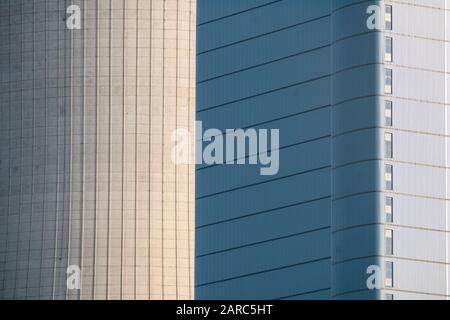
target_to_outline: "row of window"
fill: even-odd
[[[392,20],[393,10],[392,5],[386,5],[385,8],[385,26],[386,30],[390,31],[393,30],[393,25]]]
[[[394,254],[394,234],[392,229],[386,228],[385,231],[385,256],[391,256]],[[390,196],[385,196],[385,207],[384,205],[385,219],[386,224],[393,223],[394,215],[394,209],[393,211],[394,199]],[[393,276],[394,272],[394,265],[392,261],[385,261],[385,288],[393,288],[394,282]],[[385,159],[393,159],[393,134],[389,132],[385,132]],[[393,38],[389,36],[385,36],[385,52],[384,56],[385,62],[393,62]],[[385,103],[385,127],[393,127],[393,102],[388,100]],[[385,183],[386,191],[393,191],[393,166],[386,163],[385,170]],[[393,70],[390,68],[385,68],[385,94],[393,94]],[[391,5],[385,5],[385,28],[389,31],[393,30],[393,9]],[[385,294],[385,300],[394,300],[394,294]]]
[[[385,68],[385,93],[388,94],[392,94],[393,92],[393,88],[392,84],[393,80],[393,74],[392,69],[389,68]]]

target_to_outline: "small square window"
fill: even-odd
[[[385,232],[385,254],[388,255],[393,255],[393,230],[389,229],[386,229]]]
[[[393,115],[392,110],[392,101],[386,101],[385,106],[385,125],[388,127],[392,127],[393,123],[392,116]]]
[[[393,223],[393,198],[391,197],[385,197],[385,214],[386,222],[389,223]]]
[[[385,265],[386,266],[385,275],[385,286],[389,288],[393,288],[394,283],[393,282],[393,271],[394,273],[393,266],[393,262],[389,261],[387,261]]]
[[[392,133],[385,133],[385,157],[389,159],[392,159],[393,157],[393,137]]]
[[[388,94],[392,94],[393,90],[392,91],[393,79],[393,74],[392,69],[386,68],[385,71],[385,93]]]
[[[386,30],[393,30],[392,15],[393,17],[393,9],[391,5],[386,5],[385,10],[385,26]]]
[[[385,184],[386,190],[391,191],[393,190],[393,166],[391,165],[386,165],[385,168]]]
[[[393,39],[394,38],[386,36],[388,37],[385,37],[385,61],[388,62],[392,62],[393,60]]]

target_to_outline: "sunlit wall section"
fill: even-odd
[[[0,99],[1,104],[0,261],[0,298],[87,299],[187,299],[193,298],[193,165],[175,165],[171,158],[173,131],[180,127],[193,131],[195,89],[195,0],[110,0],[32,1],[2,1],[0,6],[1,26],[0,64],[1,76]],[[77,281],[66,283],[75,275],[80,271],[79,288],[72,288]],[[71,20],[78,13],[78,19]]]

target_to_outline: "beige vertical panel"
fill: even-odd
[[[124,77],[124,19],[124,1],[118,0],[111,0],[111,63],[110,67],[111,79],[111,116],[110,128],[111,132],[110,151],[110,204],[109,239],[108,276],[108,299],[122,299],[122,291],[123,241],[124,228],[124,190],[126,186],[123,179],[124,175],[124,153],[125,143],[124,139],[125,123],[125,112],[123,91],[124,87],[123,83]]]
[[[189,124],[191,133],[195,132],[196,106],[196,38],[196,0],[190,0],[190,36],[189,40],[190,44],[190,63],[189,68],[190,72],[189,77]],[[189,253],[190,265],[190,296],[192,300],[194,297],[194,272],[195,258],[194,260],[195,252],[195,174],[191,174],[195,171],[195,165],[189,165],[189,224],[188,224],[190,243]],[[192,143],[194,143],[195,137],[192,138]]]
[[[110,186],[110,142],[111,138],[110,133],[110,119],[111,115],[110,100],[111,89],[110,85],[111,81],[110,70],[111,59],[110,44],[111,15],[110,4],[109,0],[99,0],[97,3],[97,26],[98,30],[97,47],[97,54],[98,58],[97,65],[97,157],[97,180],[96,187],[97,191],[96,200],[96,237],[95,250],[96,254],[95,261],[95,280],[94,299],[106,299],[108,292],[108,267],[109,241]]]
[[[85,0],[84,3],[85,8],[84,12],[85,26],[83,30],[84,36],[84,113],[84,178],[84,193],[83,197],[84,205],[83,212],[82,259],[81,268],[83,272],[81,287],[81,299],[89,299],[93,297],[94,291],[94,282],[96,259],[95,241],[96,231],[96,192],[97,188],[96,184],[97,168],[97,68],[97,5],[96,1]]]
[[[151,132],[150,155],[150,266],[150,270],[151,299],[163,299],[163,265],[162,261],[163,253],[163,229],[162,195],[163,169],[162,165],[163,161],[162,153],[163,140],[162,136],[163,124],[163,83],[164,61],[164,0],[152,0],[151,49],[151,81],[150,85],[151,91],[151,121],[150,128]]]
[[[125,88],[124,105],[124,158],[123,191],[124,202],[123,211],[123,238],[122,271],[122,283],[123,281],[122,293],[124,299],[134,299],[135,295],[135,260],[136,240],[135,236],[136,218],[136,201],[137,197],[136,188],[136,151],[137,91],[137,83],[136,79],[137,73],[137,37],[138,31],[137,24],[138,20],[136,0],[125,1],[125,14],[124,25],[125,27],[124,38],[124,73]]]
[[[176,211],[177,215],[176,226],[176,235],[177,297],[183,299],[189,299],[190,295],[189,234],[189,166],[176,166]],[[176,96],[177,102],[176,123],[177,127],[189,129],[190,116],[189,111],[189,107],[190,45],[190,2],[177,2],[177,35],[176,39],[177,55],[176,57],[177,61],[177,83]]]
[[[163,101],[163,181],[162,189],[163,193],[163,266],[163,283],[164,297],[171,299],[176,299],[176,287],[177,283],[176,272],[176,219],[177,215],[175,203],[176,191],[176,187],[175,183],[176,177],[175,172],[176,168],[174,164],[170,161],[172,145],[164,141],[170,141],[171,135],[176,127],[177,101],[176,97],[177,81],[177,49],[176,45],[177,33],[177,22],[176,0],[164,0],[164,49],[163,92],[164,96]]]
[[[151,61],[150,55],[151,33],[151,1],[147,1],[137,0],[137,23],[138,29],[137,40],[136,93],[137,91],[136,118],[136,200],[136,254],[135,259],[136,267],[135,271],[136,299],[149,299],[150,295],[149,270],[149,243],[150,232],[149,228],[150,224],[149,216],[150,204],[150,185],[149,181],[150,177],[150,73]]]

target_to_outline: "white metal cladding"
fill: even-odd
[[[394,299],[408,299],[445,298],[449,293],[449,249],[448,229],[449,211],[448,207],[449,189],[448,173],[449,161],[449,81],[448,77],[450,57],[447,42],[450,37],[448,30],[450,20],[444,9],[450,9],[450,1],[418,1],[408,0],[396,2],[385,1],[393,5],[393,30],[385,33],[393,37],[394,58],[392,63],[385,63],[393,69],[393,97],[384,97],[393,101],[394,158],[392,162],[394,169],[394,189],[392,193],[394,200],[394,220],[392,228],[394,232],[394,287],[390,292],[394,294]]]

